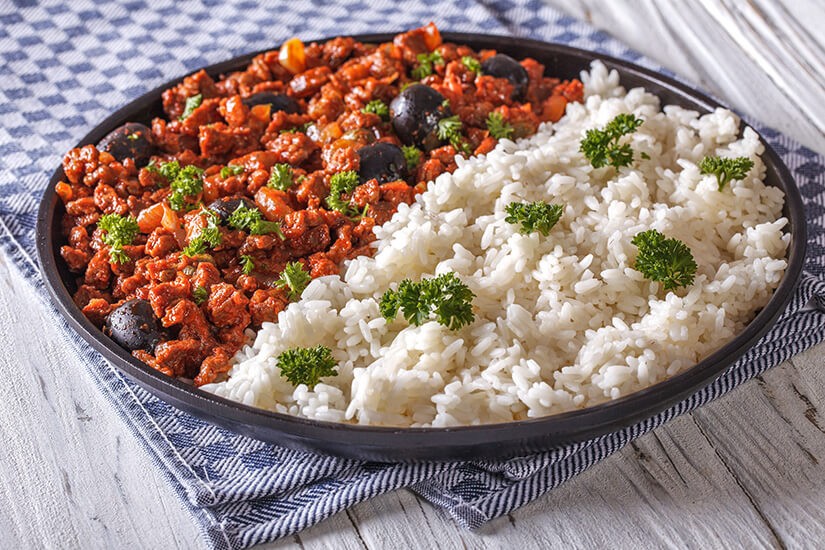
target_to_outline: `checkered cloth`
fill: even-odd
[[[110,112],[166,81],[236,55],[273,46],[294,35],[307,38],[414,28],[433,19],[443,29],[513,35],[564,43],[631,60],[655,69],[657,65],[603,33],[533,0],[475,1],[412,0],[402,3],[351,0],[320,5],[288,0],[261,6],[254,1],[218,2],[75,1],[66,3],[20,0],[0,5],[0,243],[25,276],[37,286],[49,307],[33,256],[35,213],[45,185],[64,153]],[[743,382],[822,340],[825,324],[825,159],[777,132],[752,122],[793,171],[806,200],[810,237],[807,272],[788,310],[765,338],[712,385],[662,414],[619,432],[543,454],[505,461],[404,465],[372,463],[318,456],[265,444],[207,424],[156,399],[128,381],[64,325],[65,341],[75,347],[92,377],[192,512],[210,546],[217,548],[242,548],[294,533],[360,501],[397,488],[409,487],[440,508],[470,529],[529,502],[648,431],[723,394]]]

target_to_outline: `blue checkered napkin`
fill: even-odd
[[[550,9],[537,0],[483,1],[413,0],[403,3],[352,0],[316,6],[287,0],[262,6],[257,2],[147,2],[97,3],[85,0],[66,3],[19,0],[0,6],[0,244],[49,304],[33,258],[35,214],[42,191],[63,153],[109,113],[152,88],[202,66],[273,45],[295,34],[305,39],[325,36],[406,29],[434,20],[443,29],[523,36],[568,44],[627,59],[655,68],[653,63],[599,31]],[[207,540],[214,548],[241,548],[291,534],[357,502],[400,487],[410,487],[470,529],[529,502],[648,431],[723,394],[743,382],[824,339],[825,324],[825,159],[778,133],[751,121],[795,173],[807,205],[810,237],[807,273],[786,313],[764,339],[712,385],[660,415],[625,430],[548,453],[506,461],[407,465],[380,464],[317,456],[265,444],[210,425],[177,410],[131,384],[64,325],[65,341],[76,348],[92,377],[193,513]]]

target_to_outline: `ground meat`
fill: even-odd
[[[182,83],[175,87],[165,91],[162,95],[163,107],[170,120],[176,120],[183,114],[187,99],[200,94],[204,98],[210,98],[215,96],[219,93],[214,81],[205,71],[202,70],[185,78]]]
[[[85,283],[99,289],[106,289],[109,285],[111,277],[110,257],[107,249],[99,249],[89,261],[84,278]]]
[[[289,299],[284,291],[279,289],[273,289],[269,290],[255,290],[250,301],[249,308],[252,318],[252,324],[259,327],[264,322],[276,322],[278,314],[289,304]]]
[[[358,170],[360,163],[358,153],[354,147],[341,146],[323,149],[322,157],[326,170],[333,173],[337,172],[354,171]]]
[[[92,286],[83,284],[79,286],[73,297],[75,303],[82,308],[89,304],[91,301],[96,299],[111,300],[111,296],[106,292],[100,290]]]
[[[201,287],[210,290],[212,285],[221,282],[221,274],[215,265],[207,262],[199,263],[191,280],[193,288]]]
[[[98,213],[98,208],[94,197],[87,196],[89,197],[82,197],[67,203],[66,206],[66,215],[79,217],[87,214]]]
[[[178,243],[174,235],[169,234],[167,230],[163,228],[157,228],[152,232],[148,238],[145,246],[146,253],[153,257],[161,257],[165,256],[178,247]]]
[[[231,285],[224,283],[220,283],[212,286],[210,290],[210,294],[207,303],[207,310],[209,319],[215,326],[222,327],[226,327],[236,325],[246,326],[249,322],[249,317],[248,308],[249,300],[242,292],[237,290]]]
[[[147,167],[128,157],[121,161],[91,145],[70,150],[63,159],[65,178],[55,188],[67,211],[61,221],[61,256],[76,279],[75,303],[99,326],[112,309],[130,298],[146,299],[165,330],[154,352],[134,351],[134,356],[167,375],[193,379],[199,385],[224,379],[232,356],[245,341],[245,329],[274,321],[291,300],[287,290],[275,286],[288,262],[298,261],[312,278],[340,273],[343,260],[373,253],[374,227],[388,221],[401,203],[409,203],[439,174],[456,170],[456,149],[446,139],[421,154],[415,167],[393,171],[405,180],[385,182],[362,180],[360,148],[380,142],[403,146],[388,113],[381,111],[413,80],[412,72],[422,64],[419,56],[436,51],[442,59],[421,82],[442,93],[461,123],[461,155],[489,153],[498,142],[488,131],[486,121],[491,112],[499,113],[518,137],[532,134],[541,122],[559,120],[568,102],[583,100],[582,83],[544,76],[545,68],[533,59],[521,60],[529,79],[523,99],[513,99],[513,86],[507,79],[475,74],[461,60],[466,55],[482,61],[494,51],[475,52],[467,46],[444,43],[433,24],[401,34],[388,44],[363,44],[348,36],[305,46],[303,62],[280,64],[278,50],[260,54],[243,70],[214,79],[201,70],[162,94],[164,116],[152,119],[148,146],[154,152]],[[102,215],[135,216],[139,233],[113,250],[97,223]],[[350,202],[339,211],[329,207],[330,178],[342,172],[354,172],[359,185],[342,196]]]
[[[155,349],[154,358],[144,353],[135,352],[136,357],[148,363],[155,368],[170,376],[177,377],[187,377],[200,366],[202,354],[200,341],[192,339],[174,340],[159,343]]]
[[[231,367],[230,363],[231,355],[228,351],[223,348],[217,348],[213,353],[202,362],[199,373],[194,380],[195,385],[198,386],[219,381],[220,377],[228,371]]]
[[[295,198],[301,203],[305,205],[313,203],[313,207],[317,208],[321,203],[321,201],[327,197],[329,193],[329,188],[322,174],[317,172],[305,177],[298,187],[295,193]]]
[[[106,214],[115,214],[122,215],[129,211],[126,201],[122,198],[118,196],[114,188],[106,184],[101,183],[95,188],[94,195],[94,201],[97,208]]]
[[[308,114],[314,119],[322,119],[326,121],[334,120],[341,115],[346,107],[342,94],[335,87],[327,85],[323,87],[319,96],[311,100],[308,105]]]
[[[60,253],[70,270],[74,272],[80,272],[84,270],[89,262],[90,258],[90,253],[78,248],[63,245],[60,249]]]
[[[103,326],[106,317],[111,311],[113,307],[105,298],[92,298],[85,307],[82,308],[82,311],[90,321],[99,327]]]
[[[149,292],[149,300],[156,316],[162,318],[166,315],[166,310],[170,308],[179,301],[190,296],[190,291],[187,285],[180,282],[163,282],[153,286]],[[164,323],[164,326],[171,326],[176,321],[169,321],[169,324]]]
[[[311,69],[294,77],[289,84],[290,90],[295,97],[303,98],[311,96],[321,89],[321,88],[329,79],[332,73],[329,67],[322,66]]]
[[[376,203],[380,198],[380,188],[378,182],[375,180],[371,180],[357,187],[356,187],[352,194],[351,202],[358,207],[362,208],[367,205]]]
[[[267,148],[272,151],[278,154],[277,158],[279,162],[294,165],[299,165],[305,162],[319,147],[305,134],[298,132],[296,133],[284,133],[280,134],[273,140],[267,143]]]

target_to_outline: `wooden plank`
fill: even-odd
[[[822,101],[814,98],[823,89],[812,75],[825,75],[822,31],[814,31],[805,25],[815,25],[814,13],[818,13],[820,24],[823,19],[823,5],[813,0],[794,2],[724,2],[717,0],[704,0],[700,3],[674,0],[637,2],[630,0],[603,2],[596,0],[580,0],[572,3],[560,0],[549,0],[550,4],[573,15],[589,20],[596,26],[605,29],[630,46],[724,100],[732,106],[794,137],[809,147],[821,149],[824,134]],[[784,47],[782,54],[773,54],[776,41],[768,37],[776,29],[781,29],[785,36],[795,36],[795,42],[807,44],[803,52]],[[769,21],[772,25],[745,29],[761,14],[770,14]],[[781,4],[785,9],[771,8]]]

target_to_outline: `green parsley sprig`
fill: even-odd
[[[745,178],[754,165],[753,161],[746,157],[742,157],[730,158],[714,156],[705,156],[699,165],[701,174],[717,176],[718,190],[721,192],[727,183],[734,180],[741,180]]]
[[[133,242],[139,231],[139,227],[136,218],[130,215],[126,216],[121,216],[117,214],[106,214],[99,219],[97,224],[100,229],[105,232],[101,237],[103,243],[109,246],[110,261],[120,264],[129,262],[131,259],[123,249],[123,246],[129,245]]]
[[[278,190],[285,191],[293,185],[293,174],[291,166],[285,163],[276,163],[272,168],[269,180],[268,181],[267,186]]]
[[[590,161],[593,168],[599,168],[610,165],[617,168],[631,164],[633,160],[633,150],[629,144],[620,144],[619,140],[624,136],[633,133],[643,123],[642,119],[630,114],[619,114],[602,129],[589,129],[580,144],[580,150]]]
[[[490,112],[486,120],[486,125],[490,135],[494,138],[499,139],[510,139],[514,132],[514,127],[505,121],[503,115],[499,112]]]
[[[350,205],[348,200],[344,200],[341,196],[351,194],[358,185],[360,180],[357,172],[353,171],[338,172],[330,177],[330,194],[326,199],[326,203],[329,208],[342,212],[346,215],[350,215],[354,213],[353,209]]]
[[[227,224],[234,229],[246,231],[253,235],[260,235],[274,233],[282,240],[286,240],[278,222],[272,222],[264,219],[261,211],[256,208],[249,208],[242,203],[236,209],[227,219]]]
[[[413,145],[405,145],[401,147],[406,163],[407,169],[412,170],[416,168],[419,164],[421,160],[422,156],[422,152]]]
[[[637,234],[630,242],[638,248],[638,253],[635,263],[634,268],[650,280],[662,283],[665,290],[670,290],[691,285],[693,283],[697,266],[691,251],[682,241],[674,238],[667,238],[657,230],[651,229]]]
[[[428,53],[422,53],[417,55],[418,66],[413,69],[411,73],[412,78],[416,80],[420,80],[434,73],[433,65],[444,65],[445,61],[440,52],[438,50]]]
[[[227,165],[222,168],[220,172],[220,178],[225,179],[233,175],[241,175],[244,171],[244,167],[240,165]]]
[[[397,290],[387,290],[382,296],[379,306],[382,316],[389,321],[394,320],[399,311],[409,323],[419,326],[434,317],[436,321],[452,330],[457,330],[473,322],[472,299],[476,296],[454,273],[450,272],[436,277],[415,282],[408,279],[402,280]]]
[[[507,214],[505,222],[512,224],[521,224],[519,231],[523,234],[529,234],[535,231],[539,231],[542,235],[547,236],[552,228],[560,219],[564,210],[564,206],[555,204],[549,204],[543,201],[537,201],[529,203],[521,203],[513,202],[504,207]]]
[[[213,249],[220,245],[222,241],[222,237],[219,226],[220,222],[220,217],[214,212],[203,207],[198,215],[205,217],[207,224],[198,235],[189,240],[189,244],[183,249],[182,254],[190,257],[205,254],[207,249]]]
[[[187,98],[185,104],[184,111],[178,119],[182,121],[188,118],[193,112],[196,109],[202,104],[203,98],[203,94],[197,94]]]
[[[295,348],[284,351],[276,358],[282,376],[294,386],[305,385],[312,389],[319,382],[322,377],[337,375],[337,363],[332,356],[331,349],[321,345],[310,348]]]
[[[209,291],[203,286],[197,286],[192,292],[194,302],[198,305],[200,305],[208,299],[209,295]]]
[[[240,260],[243,273],[247,275],[251,274],[255,267],[254,260],[251,255],[241,255]]]
[[[440,140],[448,140],[457,151],[466,153],[470,152],[468,142],[464,141],[462,133],[463,124],[458,115],[454,115],[440,119],[437,124],[437,135]]]
[[[275,281],[274,286],[281,288],[288,288],[290,299],[295,299],[299,298],[310,282],[312,278],[310,274],[304,270],[303,265],[297,261],[287,263],[279,279]]]
[[[175,161],[164,162],[159,165],[151,163],[147,166],[147,170],[161,175],[168,181],[172,192],[168,199],[170,205],[174,210],[179,211],[191,206],[188,199],[202,192],[203,188],[203,182],[202,180],[203,170],[193,165],[182,167],[176,159]]]
[[[374,114],[378,115],[381,119],[385,121],[389,120],[389,108],[386,103],[379,99],[374,99],[367,103],[365,107],[361,109],[362,112],[368,114]]]
[[[314,124],[311,122],[307,122],[288,129],[281,130],[280,133],[304,133]]]
[[[464,66],[468,70],[478,75],[482,73],[482,67],[480,62],[476,59],[470,56],[464,56],[461,58],[461,62]]]

